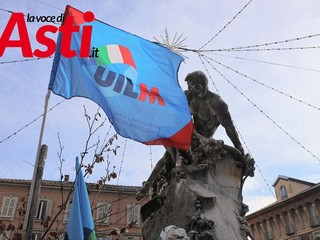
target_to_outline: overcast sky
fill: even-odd
[[[236,14],[249,2],[245,0],[206,0],[196,1],[186,0],[144,1],[140,0],[132,1],[95,1],[93,5],[86,1],[44,1],[0,1],[0,33],[2,33],[11,15],[5,10],[38,16],[44,15],[59,16],[68,4],[82,11],[92,11],[99,20],[152,41],[155,36],[159,40],[167,28],[171,40],[177,32],[187,38],[184,43],[188,48],[197,49],[219,33],[204,49],[222,49],[264,44],[294,39],[298,40],[263,46],[258,48],[270,50],[250,51],[217,51],[212,54],[207,54],[211,63],[221,74],[205,61],[206,69],[195,53],[183,53],[186,57],[179,70],[179,81],[183,90],[187,89],[183,79],[190,72],[197,70],[208,71],[211,77],[209,87],[213,92],[217,91],[227,103],[233,119],[242,137],[241,141],[247,151],[255,158],[258,168],[254,177],[246,181],[244,191],[244,201],[253,211],[275,201],[272,185],[279,174],[312,182],[319,182],[320,152],[319,96],[320,90],[319,37],[303,37],[320,34],[320,2],[316,0],[301,1],[279,0],[260,1],[254,0],[238,15]],[[24,59],[19,49],[8,49],[0,59],[0,108],[1,122],[0,126],[1,178],[11,178],[32,179],[33,170],[41,123],[39,119],[11,137],[10,136],[43,113],[44,100],[47,90],[52,63],[52,58],[32,61],[11,63],[6,62]],[[83,104],[91,116],[97,111],[98,106],[89,100],[77,98],[65,101],[48,113],[43,143],[49,145],[49,150],[44,173],[44,179],[60,180],[58,154],[59,150],[58,133],[64,147],[63,156],[64,160],[63,173],[74,177],[74,158],[83,151],[88,131],[83,109]],[[151,147],[128,140],[125,147],[125,139],[119,138],[117,143],[120,147],[116,156],[110,155],[111,165],[118,174],[121,169],[120,178],[110,182],[111,184],[138,185],[148,178],[152,168],[164,153],[164,148],[160,146]],[[37,29],[47,23],[26,23],[33,49],[39,46],[34,39]],[[86,181],[94,182],[104,174],[106,165],[102,163]],[[222,127],[214,137],[230,143]],[[61,97],[51,94],[49,108],[62,101]],[[102,140],[109,128],[109,122],[94,138],[94,143],[99,135]],[[50,37],[56,39],[56,35],[51,33]],[[12,37],[17,37],[16,30]],[[90,156],[86,161],[91,162]]]

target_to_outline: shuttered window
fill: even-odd
[[[13,220],[15,215],[17,203],[18,203],[18,197],[14,197],[4,196],[2,200],[1,210],[1,214],[0,215],[1,219],[5,218],[8,219]]]
[[[133,205],[127,205],[127,225],[128,225],[133,222],[136,222],[134,226],[140,226],[140,210],[141,206],[139,205],[131,204]]]
[[[111,209],[111,205],[110,203],[102,202],[98,202],[97,205],[96,214],[96,218],[97,222],[102,223],[109,224],[110,222]]]
[[[52,200],[46,199],[42,199],[38,201],[38,205],[36,215],[36,219],[44,219],[49,216],[51,216],[52,204]]]

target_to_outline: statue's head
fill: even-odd
[[[199,95],[197,96],[203,97],[205,96],[208,90],[208,80],[205,74],[201,71],[197,71],[190,73],[186,76],[185,81],[186,81],[188,85],[188,89],[194,94]]]

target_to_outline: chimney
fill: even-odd
[[[64,181],[67,182],[69,181],[69,177],[71,176],[68,175],[64,175]]]

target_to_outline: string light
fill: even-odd
[[[4,142],[17,134],[27,127],[28,127],[39,119],[43,117],[43,114],[42,114],[36,118],[19,129],[7,137],[0,141],[0,144]],[[63,99],[63,100],[56,104],[47,111],[48,112],[54,109],[55,107],[59,106],[62,102],[66,100],[67,99]]]
[[[211,52],[211,53],[208,54],[225,57],[237,59],[250,61],[255,62],[267,64],[278,66],[291,68],[304,70],[309,71],[320,72],[320,70],[316,69],[314,69],[302,67],[290,65],[279,63],[272,62],[259,60],[250,58],[241,57],[237,56],[233,56],[224,54],[220,54]]]
[[[276,89],[261,82],[253,78],[248,76],[248,75],[241,73],[238,71],[230,67],[225,65],[218,61],[206,56],[207,59],[209,59],[214,62],[242,76],[253,81],[254,82],[259,84],[270,89],[287,97],[300,103],[304,104],[317,110],[320,110],[320,108],[304,101],[293,96],[282,91]]]
[[[53,56],[50,56],[46,58],[34,58],[24,59],[16,60],[8,61],[0,62],[0,64],[9,64],[14,63],[25,62],[37,60],[42,60],[46,59],[53,58]]]
[[[208,64],[224,79],[237,91],[244,97],[257,109],[268,119],[283,132],[290,138],[295,142],[302,148],[306,151],[312,156],[320,162],[320,159],[303,145],[296,139],[292,136],[282,127],[278,124],[268,115],[260,108],[250,99],[242,92],[230,81],[215,67],[208,61]]]
[[[275,199],[275,196],[271,188],[263,174],[257,162],[255,162],[255,166],[256,166],[262,178],[268,189]],[[214,82],[212,78],[204,61],[203,60],[203,56],[200,54],[198,55],[208,75],[216,90],[219,95],[221,95],[218,90],[215,83]],[[233,120],[233,122],[234,124],[237,132],[239,135],[244,145],[247,150],[248,154],[249,153],[251,157],[252,155],[248,146],[246,142],[242,136],[242,135]]]
[[[125,139],[124,147],[122,155],[122,157],[119,170],[118,175],[117,181],[117,185],[118,185],[120,177],[122,170],[124,160],[126,149],[127,143],[127,139]]]
[[[225,26],[224,24],[224,26],[221,30],[216,33],[213,37],[197,50],[199,51],[205,47],[215,39],[222,31],[226,29],[226,27],[232,23],[237,17],[238,15],[242,13],[242,11],[253,1],[251,0],[235,15]]]
[[[211,52],[218,51],[216,52],[227,51],[225,52],[235,51],[239,52],[244,51],[274,51],[291,50],[303,50],[312,49],[316,49],[320,48],[320,46],[306,46],[302,47],[291,47],[273,48],[257,48],[239,49],[223,49],[207,50],[201,51],[204,52]]]
[[[316,37],[320,36],[320,34],[314,34],[312,35],[311,35],[300,37],[284,40],[272,42],[260,44],[251,45],[247,46],[236,47],[230,48],[219,49],[209,50],[203,50],[203,52],[214,51],[229,51],[240,50],[248,48],[255,48],[278,44],[291,42],[295,41],[299,41],[305,39]]]
[[[150,145],[149,147],[150,153],[150,157],[151,171],[153,168],[152,155],[152,149]]]

